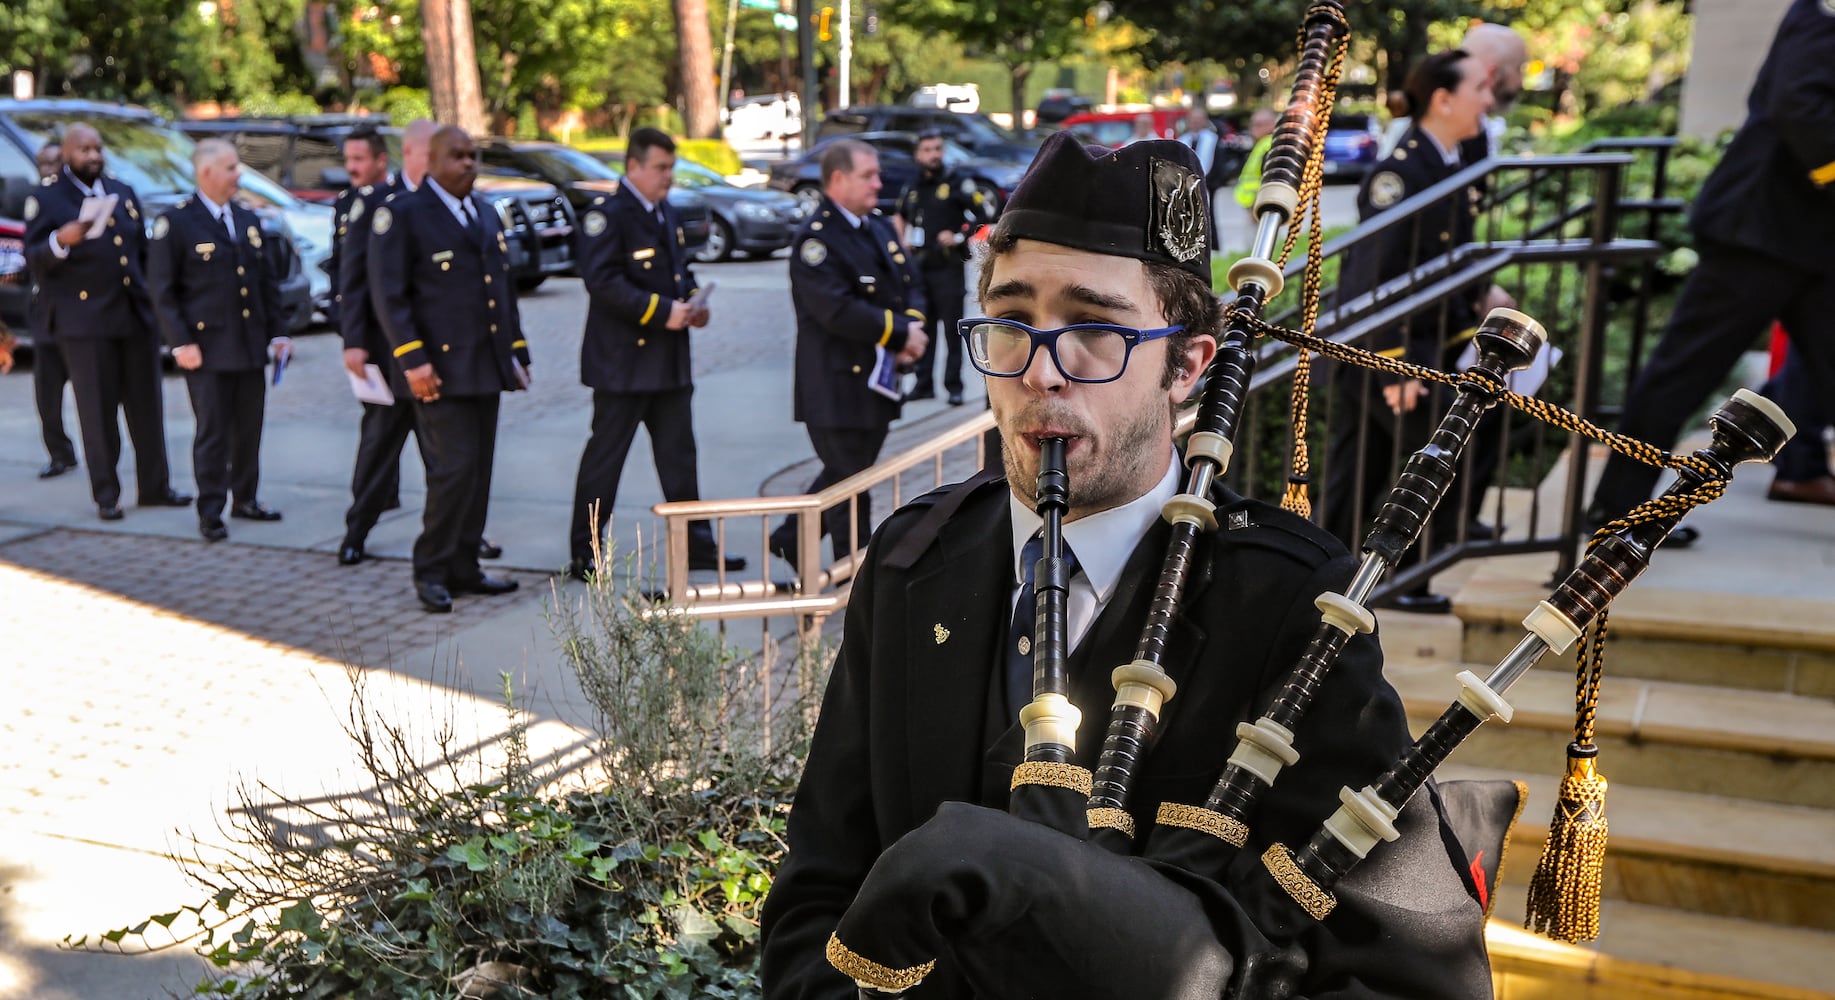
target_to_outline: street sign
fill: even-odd
[[[769,10],[774,12],[780,10],[778,0],[739,0],[740,6],[751,9]]]
[[[774,15],[774,24],[780,29],[786,31],[794,31],[797,27],[797,22],[796,17],[792,14],[779,13]]]

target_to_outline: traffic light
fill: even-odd
[[[878,33],[879,23],[879,18],[876,8],[870,4],[865,7],[865,26],[864,30],[866,35],[873,36]]]
[[[826,6],[820,9],[818,17],[818,41],[826,42],[832,40],[831,19],[834,13],[834,7]]]

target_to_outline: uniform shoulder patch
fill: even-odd
[[[388,232],[392,224],[392,210],[385,205],[377,209],[373,215],[371,227],[374,235],[383,235]]]
[[[36,196],[28,196],[24,202],[23,213],[24,220],[29,222],[36,218],[39,210],[39,204]]]
[[[348,213],[348,223],[355,224],[360,220],[365,211],[365,203],[361,198],[353,200]]]
[[[828,252],[825,245],[819,240],[814,238],[809,238],[802,243],[799,249],[799,257],[806,264],[812,267],[821,265],[826,259]]]
[[[170,224],[168,217],[164,215],[160,215],[155,221],[153,226],[151,235],[152,239],[156,241],[164,239],[169,234]]]
[[[1370,181],[1369,196],[1371,204],[1378,208],[1387,208],[1402,200],[1406,190],[1404,182],[1400,175],[1392,171],[1382,171],[1375,175]]]
[[[584,231],[588,237],[596,237],[603,233],[607,224],[606,217],[603,212],[595,209],[587,212],[582,222]]]

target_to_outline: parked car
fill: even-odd
[[[714,170],[698,163],[677,158],[674,180],[677,189],[695,193],[705,200],[711,213],[708,239],[695,254],[695,259],[704,262],[727,261],[735,251],[753,256],[768,256],[778,249],[789,246],[807,210],[803,201],[782,192],[738,187]],[[591,154],[622,173],[624,158],[622,151],[604,151]]]
[[[622,173],[599,159],[572,147],[550,142],[496,138],[481,141],[480,148],[482,168],[495,177],[535,179],[557,188],[565,195],[576,218],[588,208],[593,199],[614,193],[622,179]],[[682,222],[683,238],[689,249],[698,251],[708,240],[710,212],[704,199],[689,191],[672,189],[669,199]]]
[[[1381,128],[1374,114],[1334,112],[1324,142],[1323,174],[1325,178],[1341,178],[1356,181],[1367,175],[1377,162],[1381,138]]]
[[[816,142],[840,135],[893,132],[919,133],[934,129],[975,155],[989,159],[1030,163],[1042,140],[1027,138],[999,125],[980,112],[966,113],[907,105],[877,105],[848,107],[829,112],[818,127]]]
[[[974,113],[980,110],[980,97],[978,85],[972,83],[964,85],[940,84],[921,87],[912,94],[908,102],[911,106],[919,108],[937,108],[959,113]]]
[[[1038,126],[1057,126],[1072,115],[1093,111],[1095,103],[1093,99],[1067,90],[1046,91],[1035,110],[1035,121]]]
[[[244,163],[302,199],[330,204],[350,182],[342,161],[342,142],[360,126],[376,127],[390,147],[391,163],[400,164],[400,131],[381,116],[315,115],[286,118],[233,118],[185,121],[178,124],[195,138],[218,137],[235,143]],[[511,268],[520,290],[532,290],[548,278],[573,272],[573,241],[574,213],[568,198],[553,185],[527,179],[481,174],[475,188],[495,207],[510,244]]]
[[[1132,138],[1136,119],[1143,114],[1151,116],[1155,136],[1172,140],[1183,134],[1186,110],[1179,108],[1155,108],[1150,110],[1085,112],[1069,116],[1062,121],[1062,128],[1078,134],[1085,142],[1119,148]]]
[[[10,206],[39,184],[33,157],[39,148],[71,124],[82,123],[94,127],[103,139],[109,170],[135,190],[147,209],[142,216],[149,228],[155,217],[195,191],[191,163],[192,139],[152,112],[133,106],[67,99],[0,100],[0,204],[0,214],[15,215],[19,209]],[[310,324],[313,314],[312,281],[303,264],[298,240],[289,223],[286,192],[252,171],[244,171],[241,196],[260,215],[266,239],[263,246],[281,277],[281,301],[290,329],[297,331]]]
[[[735,103],[725,114],[728,138],[742,140],[763,140],[797,136],[803,131],[799,97],[794,93],[764,95],[745,98]]]
[[[24,251],[25,222],[17,217],[0,217],[0,322],[15,334],[21,343],[30,344],[32,338],[27,320],[30,281]]]
[[[898,196],[920,173],[914,157],[918,135],[907,132],[882,132],[833,136],[816,144],[804,156],[772,164],[768,188],[790,193],[810,207],[819,202],[821,195],[820,157],[829,144],[841,138],[857,139],[874,147],[879,155],[882,186],[878,198],[878,209],[887,214],[894,212]],[[944,139],[944,162],[946,167],[975,181],[982,186],[992,200],[991,210],[997,214],[1029,166],[1030,156],[1024,161],[980,157],[950,140]]]

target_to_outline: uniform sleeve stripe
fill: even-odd
[[[639,321],[640,325],[648,323],[656,311],[660,300],[660,295],[653,293],[648,307]]]
[[[1819,186],[1823,186],[1835,181],[1835,161],[1830,161],[1812,171],[1809,176],[1812,182]]]
[[[894,314],[889,308],[885,314],[885,327],[881,337],[878,342],[881,347],[888,345],[893,331],[894,321]]]
[[[925,316],[921,311],[914,309],[906,309],[905,315],[912,318],[921,323],[925,321]]]
[[[519,339],[514,341],[511,345],[513,349],[520,348],[525,348],[529,345],[526,340]]]
[[[398,359],[415,350],[420,349],[425,345],[422,340],[414,340],[394,350],[393,356]]]

